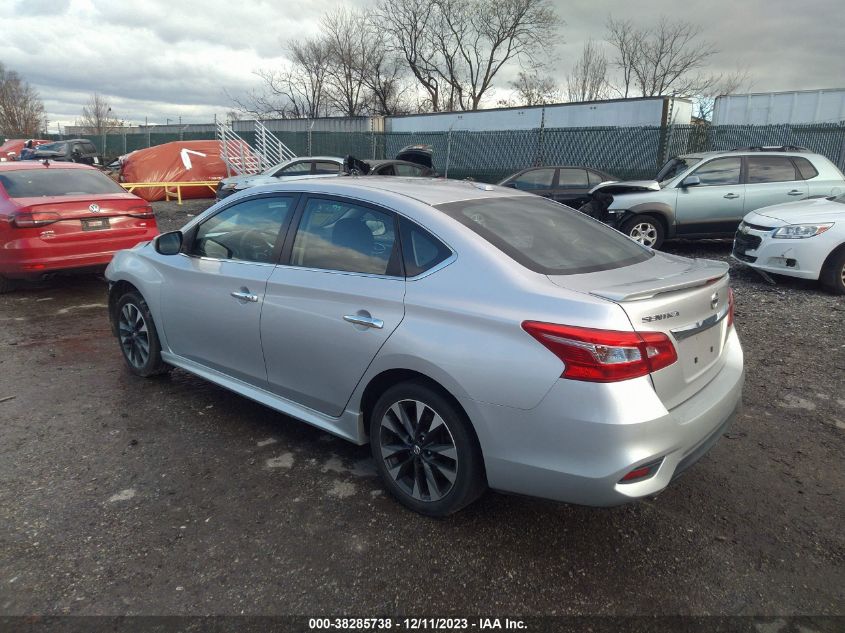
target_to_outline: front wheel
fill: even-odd
[[[824,285],[835,294],[845,294],[845,244],[831,254],[822,271],[821,280]]]
[[[172,368],[161,359],[161,348],[153,320],[146,302],[138,292],[132,291],[121,296],[116,305],[114,321],[117,325],[117,335],[124,358],[129,369],[138,376],[148,377],[164,373]]]
[[[639,214],[625,221],[620,228],[621,232],[643,245],[655,249],[660,248],[664,240],[665,232],[662,223],[650,215]]]
[[[451,514],[471,503],[481,495],[486,486],[480,449],[469,423],[452,403],[435,390],[420,382],[405,382],[388,389],[375,404],[369,421],[371,449],[380,475],[386,488],[404,505],[422,514],[439,517]]]

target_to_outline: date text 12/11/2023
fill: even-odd
[[[501,618],[415,618],[411,617],[401,618],[309,618],[307,627],[311,630],[371,630],[375,631],[395,629],[441,631],[466,630],[523,630],[527,628],[525,622],[519,619]]]

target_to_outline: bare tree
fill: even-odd
[[[740,90],[749,89],[753,83],[750,78],[750,74],[747,68],[741,67],[731,72],[716,76],[710,86],[699,94],[694,96],[694,108],[695,116],[704,121],[712,121],[716,97],[734,93]]]
[[[111,132],[116,128],[122,126],[123,122],[112,114],[112,109],[107,99],[98,93],[93,93],[89,98],[88,102],[82,109],[82,116],[77,122],[77,126],[82,127],[82,134],[97,135],[103,135]]]
[[[39,131],[46,127],[43,104],[36,90],[15,71],[7,70],[4,65],[0,62],[0,134],[11,137],[34,137],[39,135]]]
[[[449,109],[477,110],[493,85],[494,79],[505,65],[513,61],[531,64],[540,53],[547,51],[559,22],[557,15],[548,0],[432,0],[426,3],[415,0],[382,0],[378,10],[379,23],[390,38],[393,48],[403,56],[413,76],[425,92],[433,111]]]
[[[712,55],[718,52],[714,45],[700,39],[701,26],[683,20],[671,21],[664,15],[653,28],[641,28],[628,21],[608,20],[608,41],[617,51],[612,63],[620,70],[622,82],[617,91],[626,98],[635,87],[641,96],[676,94],[691,96],[708,90],[718,78],[711,75],[702,74],[701,70]]]
[[[590,38],[585,43],[580,56],[567,80],[567,95],[570,102],[594,101],[609,98],[609,87],[607,79],[607,61],[601,48]]]
[[[536,70],[532,72],[520,71],[517,79],[509,84],[515,93],[512,98],[499,101],[499,105],[512,107],[517,106],[534,106],[560,102],[562,98],[561,91],[551,76],[541,76]]]
[[[358,116],[363,114],[368,104],[368,97],[365,79],[367,61],[374,43],[366,17],[362,12],[348,9],[342,6],[334,11],[323,15],[321,25],[329,57],[326,69],[326,95],[336,111],[345,116]]]

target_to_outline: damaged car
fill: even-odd
[[[728,238],[733,236],[743,216],[762,207],[789,202],[837,195],[845,191],[845,177],[828,158],[799,147],[783,146],[779,147],[745,147],[728,151],[691,154],[675,157],[663,166],[653,181],[632,181],[601,184],[591,190],[591,200],[579,209],[584,212],[613,226],[634,240],[648,247],[659,249],[667,238]]]

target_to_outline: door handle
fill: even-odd
[[[788,192],[787,195],[794,196],[804,195],[804,192],[799,190],[792,190]]]
[[[727,199],[736,199],[740,197],[740,195],[735,193],[727,193],[729,194],[725,194],[723,197]]]
[[[349,315],[342,316],[344,320],[353,324],[377,329],[381,329],[385,326],[383,320],[371,317],[364,316],[357,314]]]
[[[241,301],[248,302],[258,302],[259,298],[258,295],[250,293],[247,288],[243,288],[239,291],[234,291],[230,293],[231,296]]]

